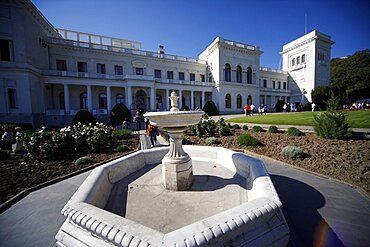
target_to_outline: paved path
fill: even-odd
[[[270,159],[265,159],[265,163],[284,206],[283,210],[291,231],[291,238],[289,246],[344,246],[357,247],[369,246],[370,240],[370,202],[363,196],[350,186],[328,179],[316,176],[306,172]],[[90,172],[87,172],[31,193],[0,215],[0,246],[4,247],[13,246],[33,246],[42,247],[55,246],[54,236],[65,220],[60,211]],[[141,131],[141,142],[148,147],[148,139]],[[165,145],[165,140],[159,139],[160,145]],[[316,239],[321,239],[320,243],[314,244]]]

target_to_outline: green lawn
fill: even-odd
[[[252,117],[243,117],[228,119],[227,122],[244,123],[269,124],[274,125],[300,125],[313,126],[313,115],[319,112],[301,112],[297,113],[293,113],[277,114],[269,114],[261,116],[256,114]],[[349,122],[352,128],[370,128],[370,110],[359,110],[357,111],[351,111],[347,112]]]

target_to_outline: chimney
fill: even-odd
[[[164,54],[165,53],[165,49],[163,45],[159,45],[158,53],[160,54]]]

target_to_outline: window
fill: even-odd
[[[123,95],[121,94],[117,94],[116,97],[116,104],[124,104],[125,103],[125,99]]]
[[[298,56],[297,59],[297,65],[300,64],[300,56]]]
[[[173,79],[173,71],[167,71],[167,79]]]
[[[201,82],[205,82],[205,75],[204,74],[200,74],[200,76]]]
[[[84,93],[81,93],[80,96],[80,109],[87,109],[87,95],[84,91]]]
[[[60,92],[62,93],[59,93],[59,103],[60,109],[65,109],[65,103],[64,96],[64,92]]]
[[[267,80],[265,78],[263,81],[263,87],[266,88],[267,88]]]
[[[185,80],[184,72],[179,72],[179,80]]]
[[[241,83],[242,81],[242,69],[240,65],[238,65],[237,68],[236,74],[236,78],[237,82]]]
[[[58,71],[65,71],[67,70],[66,61],[67,60],[56,60],[56,65],[58,66],[56,66]]]
[[[115,70],[115,75],[123,75],[123,66],[117,65],[116,64],[114,68]]]
[[[195,81],[195,74],[194,73],[190,73],[190,81]]]
[[[231,81],[231,68],[230,64],[226,63],[228,64],[225,64],[225,72],[224,70],[225,76],[224,74],[225,81]]]
[[[282,82],[278,81],[278,89],[281,89],[281,83]]]
[[[0,60],[3,61],[13,61],[13,45],[12,41],[6,40],[0,40]]]
[[[157,70],[157,68],[154,72],[155,76],[154,74],[155,78],[161,78],[161,70]]]
[[[306,62],[305,55],[304,53],[301,58],[301,62],[304,63]]]
[[[237,103],[236,101],[237,105],[237,108],[242,108],[242,97],[239,93],[237,96]]]
[[[136,75],[144,75],[144,69],[142,68],[136,68]]]
[[[100,74],[105,74],[106,73],[105,70],[105,64],[97,64],[97,73]]]
[[[100,93],[102,94],[99,94],[99,109],[107,109],[107,97],[104,93]]]
[[[252,71],[251,67],[248,67],[247,72],[247,82],[248,84],[252,84]]]
[[[77,62],[78,72],[87,72],[87,63],[85,62]]]
[[[295,58],[293,58],[292,61],[292,66],[295,66]]]
[[[324,53],[320,52],[318,54],[318,60],[321,61],[325,61],[326,60],[325,55]]]
[[[287,83],[285,82],[283,82],[283,88],[284,90],[287,89]]]
[[[11,109],[17,108],[17,102],[16,93],[16,89],[8,89],[8,94],[9,104],[9,108],[13,108]]]
[[[274,89],[276,88],[275,81],[272,81],[273,90]]]
[[[231,98],[230,94],[226,94],[225,99],[225,108],[231,108]]]

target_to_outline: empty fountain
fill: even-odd
[[[143,115],[170,135],[170,146],[139,151],[115,160],[94,169],[62,210],[62,214],[68,217],[56,236],[57,246],[204,246],[286,246],[289,239],[289,229],[281,210],[282,205],[262,161],[244,154],[219,147],[182,146],[182,134],[188,125],[198,123],[203,111],[178,111],[178,96],[173,92],[170,97],[172,109],[167,112],[150,112]]]

